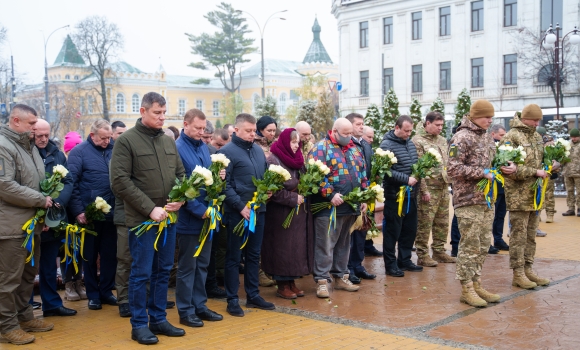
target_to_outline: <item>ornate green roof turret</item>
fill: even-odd
[[[86,65],[82,57],[79,53],[77,49],[70,36],[71,35],[67,35],[62,47],[53,65],[58,66],[70,64],[77,65]]]
[[[319,62],[328,63],[332,64],[333,63],[323,45],[320,39],[321,28],[316,17],[312,28],[313,36],[313,40],[307,53],[303,61],[304,64],[309,63]]]

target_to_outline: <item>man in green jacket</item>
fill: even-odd
[[[50,196],[45,197],[40,191],[40,181],[45,178],[44,163],[34,144],[32,133],[38,119],[36,111],[29,106],[18,104],[12,108],[8,126],[0,126],[0,223],[0,301],[0,342],[8,342],[19,345],[33,342],[36,338],[26,331],[39,332],[51,330],[54,325],[43,320],[34,318],[32,306],[28,302],[32,293],[40,255],[40,235],[43,224],[37,224],[33,231],[32,261],[24,263],[30,253],[22,247],[24,236],[22,225],[35,216],[36,208],[47,208],[52,206],[52,200]]]
[[[129,281],[129,304],[131,312],[132,338],[142,344],[153,344],[159,342],[155,334],[170,336],[183,336],[186,332],[169,324],[166,318],[167,293],[169,273],[173,265],[176,234],[175,223],[171,224],[157,236],[158,226],[153,226],[138,237],[132,229],[149,220],[161,222],[167,219],[169,212],[177,212],[182,205],[182,202],[168,203],[168,196],[176,178],[182,178],[185,174],[184,166],[177,152],[175,142],[165,135],[162,129],[165,120],[166,102],[164,97],[151,91],[143,96],[140,111],[141,117],[137,122],[135,127],[122,134],[115,143],[111,163],[111,181],[114,195],[124,201],[125,215],[125,223],[129,230],[129,243],[131,255],[133,259]],[[150,291],[148,299],[146,285],[150,281]],[[157,250],[153,247],[158,237]]]

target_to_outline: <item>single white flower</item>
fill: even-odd
[[[229,165],[230,161],[224,154],[214,154],[210,155],[212,163],[219,163],[223,164],[224,167],[226,167]]]
[[[565,156],[568,157],[570,156],[570,151],[565,151]]]
[[[391,163],[393,164],[396,164],[398,161],[396,157],[392,157],[391,159]]]
[[[522,150],[520,153],[521,155],[522,159],[526,159],[527,155],[527,154],[526,152]]]
[[[61,178],[65,178],[67,176],[68,172],[68,171],[64,166],[59,164],[53,167],[53,173],[57,173],[60,174]]]
[[[208,169],[197,165],[192,172],[192,174],[196,173],[200,175],[201,175],[204,180],[204,184],[207,186],[211,186],[213,183],[213,177],[211,171]]]
[[[314,159],[310,158],[312,159],[309,159],[308,163],[311,165],[315,164],[315,163]]]
[[[104,214],[108,214],[110,212],[111,208],[111,206],[109,204],[105,203],[105,206],[101,207],[103,208],[101,209]]]

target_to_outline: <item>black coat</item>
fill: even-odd
[[[352,139],[355,144],[359,149],[363,155],[365,159],[366,167],[366,176],[372,183],[371,175],[371,171],[372,161],[373,151],[371,145],[363,139],[361,139],[360,143],[358,140],[353,137]]]
[[[412,165],[418,162],[418,156],[415,145],[410,139],[404,140],[396,136],[392,130],[385,134],[380,146],[381,149],[385,150],[389,150],[394,153],[398,162],[391,167],[392,177],[385,176],[384,181],[384,191],[385,199],[396,199],[401,186],[408,185],[408,181],[412,171]],[[411,197],[416,198],[419,187],[419,181],[412,189]]]

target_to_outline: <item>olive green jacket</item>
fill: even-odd
[[[37,208],[43,208],[46,203],[46,198],[40,191],[40,181],[45,179],[44,163],[38,151],[29,137],[29,133],[18,133],[3,124],[0,129],[0,239],[22,238],[24,233],[22,229],[23,224],[34,216]],[[40,234],[43,225],[37,225],[35,234]]]
[[[430,188],[439,188],[446,187],[449,182],[447,175],[447,167],[449,155],[448,154],[448,145],[446,139],[439,135],[430,134],[425,130],[423,122],[417,124],[416,133],[412,140],[416,147],[419,158],[422,156],[432,147],[442,155],[443,163],[433,169],[433,174],[430,179],[421,179],[420,191],[422,194]]]
[[[112,188],[114,195],[124,201],[125,219],[126,226],[133,227],[138,225],[149,219],[149,215],[155,207],[164,207],[167,202],[168,196],[177,178],[181,179],[185,174],[185,170],[173,140],[165,135],[162,129],[154,129],[146,127],[139,118],[135,126],[124,133],[115,141],[110,167]]]

